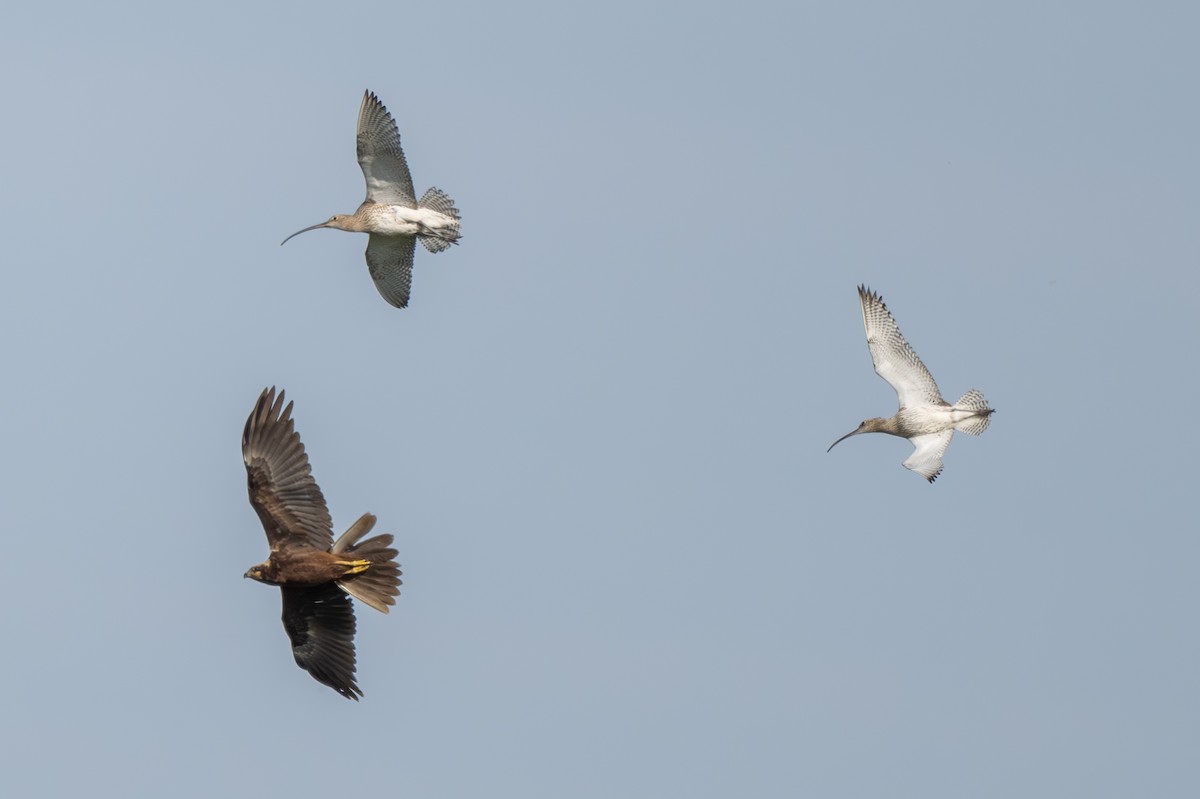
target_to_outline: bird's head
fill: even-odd
[[[249,578],[257,581],[266,583],[270,582],[266,574],[267,564],[264,563],[253,566],[246,571],[243,578]]]

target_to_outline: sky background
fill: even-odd
[[[0,794],[17,796],[785,797],[1189,797],[1200,795],[1200,526],[1196,518],[1197,291],[1200,287],[1199,11],[1193,3],[521,3],[244,5],[16,4],[0,26],[3,84],[0,335],[5,610],[0,615]],[[396,537],[406,584],[389,617],[358,606],[359,703],[348,702],[295,667],[279,617],[279,591],[241,578],[268,550],[246,494],[239,435],[260,390],[284,387],[339,532],[368,510]],[[418,192],[437,184],[463,211],[463,244],[437,256],[418,248],[411,308],[397,311],[378,297],[363,262],[364,236],[316,230],[279,247],[288,233],[358,207],[364,190],[354,151],[355,114],[369,87],[396,117]],[[862,436],[825,450],[864,418],[894,413],[895,393],[872,372],[854,287],[879,290],[949,400],[977,386],[998,411],[983,437],[956,436],[934,486],[900,466],[912,447],[890,436]]]

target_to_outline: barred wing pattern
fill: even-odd
[[[903,463],[902,465],[926,478],[928,482],[932,483],[943,469],[943,456],[953,436],[953,429],[947,429],[940,432],[914,436],[909,439],[916,449]]]
[[[415,238],[410,236],[396,237],[371,234],[365,254],[369,272],[381,296],[389,303],[398,308],[405,308],[409,302],[415,247]]]
[[[373,92],[368,91],[364,94],[357,125],[357,157],[366,181],[366,200],[385,205],[397,205],[409,208],[417,208],[411,175],[401,146],[400,135],[394,119]]]
[[[862,285],[858,289],[867,341],[876,373],[897,391],[900,409],[922,405],[945,405],[933,377],[901,334],[895,320],[879,295]]]

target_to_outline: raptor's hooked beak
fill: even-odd
[[[281,242],[281,246],[289,240],[302,233],[310,231],[315,229],[324,228],[329,226],[329,221],[328,221],[307,227],[292,234],[286,238]]]

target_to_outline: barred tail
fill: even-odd
[[[424,194],[418,204],[419,208],[432,210],[451,219],[454,223],[432,229],[417,236],[428,251],[436,253],[446,249],[452,244],[456,244],[460,237],[459,225],[460,219],[460,213],[450,196],[436,187],[430,187]]]
[[[383,613],[388,613],[389,606],[394,605],[401,583],[399,565],[393,560],[399,552],[391,547],[393,536],[389,534],[380,535],[358,543],[375,525],[376,517],[368,513],[359,518],[333,545],[331,552],[369,561],[371,565],[365,571],[341,578],[335,582],[342,590],[367,605]]]
[[[980,391],[976,389],[971,389],[963,395],[953,408],[957,411],[963,411],[972,412],[971,415],[955,423],[955,429],[977,436],[986,430],[990,421],[990,417],[994,410],[988,407],[987,403]]]

